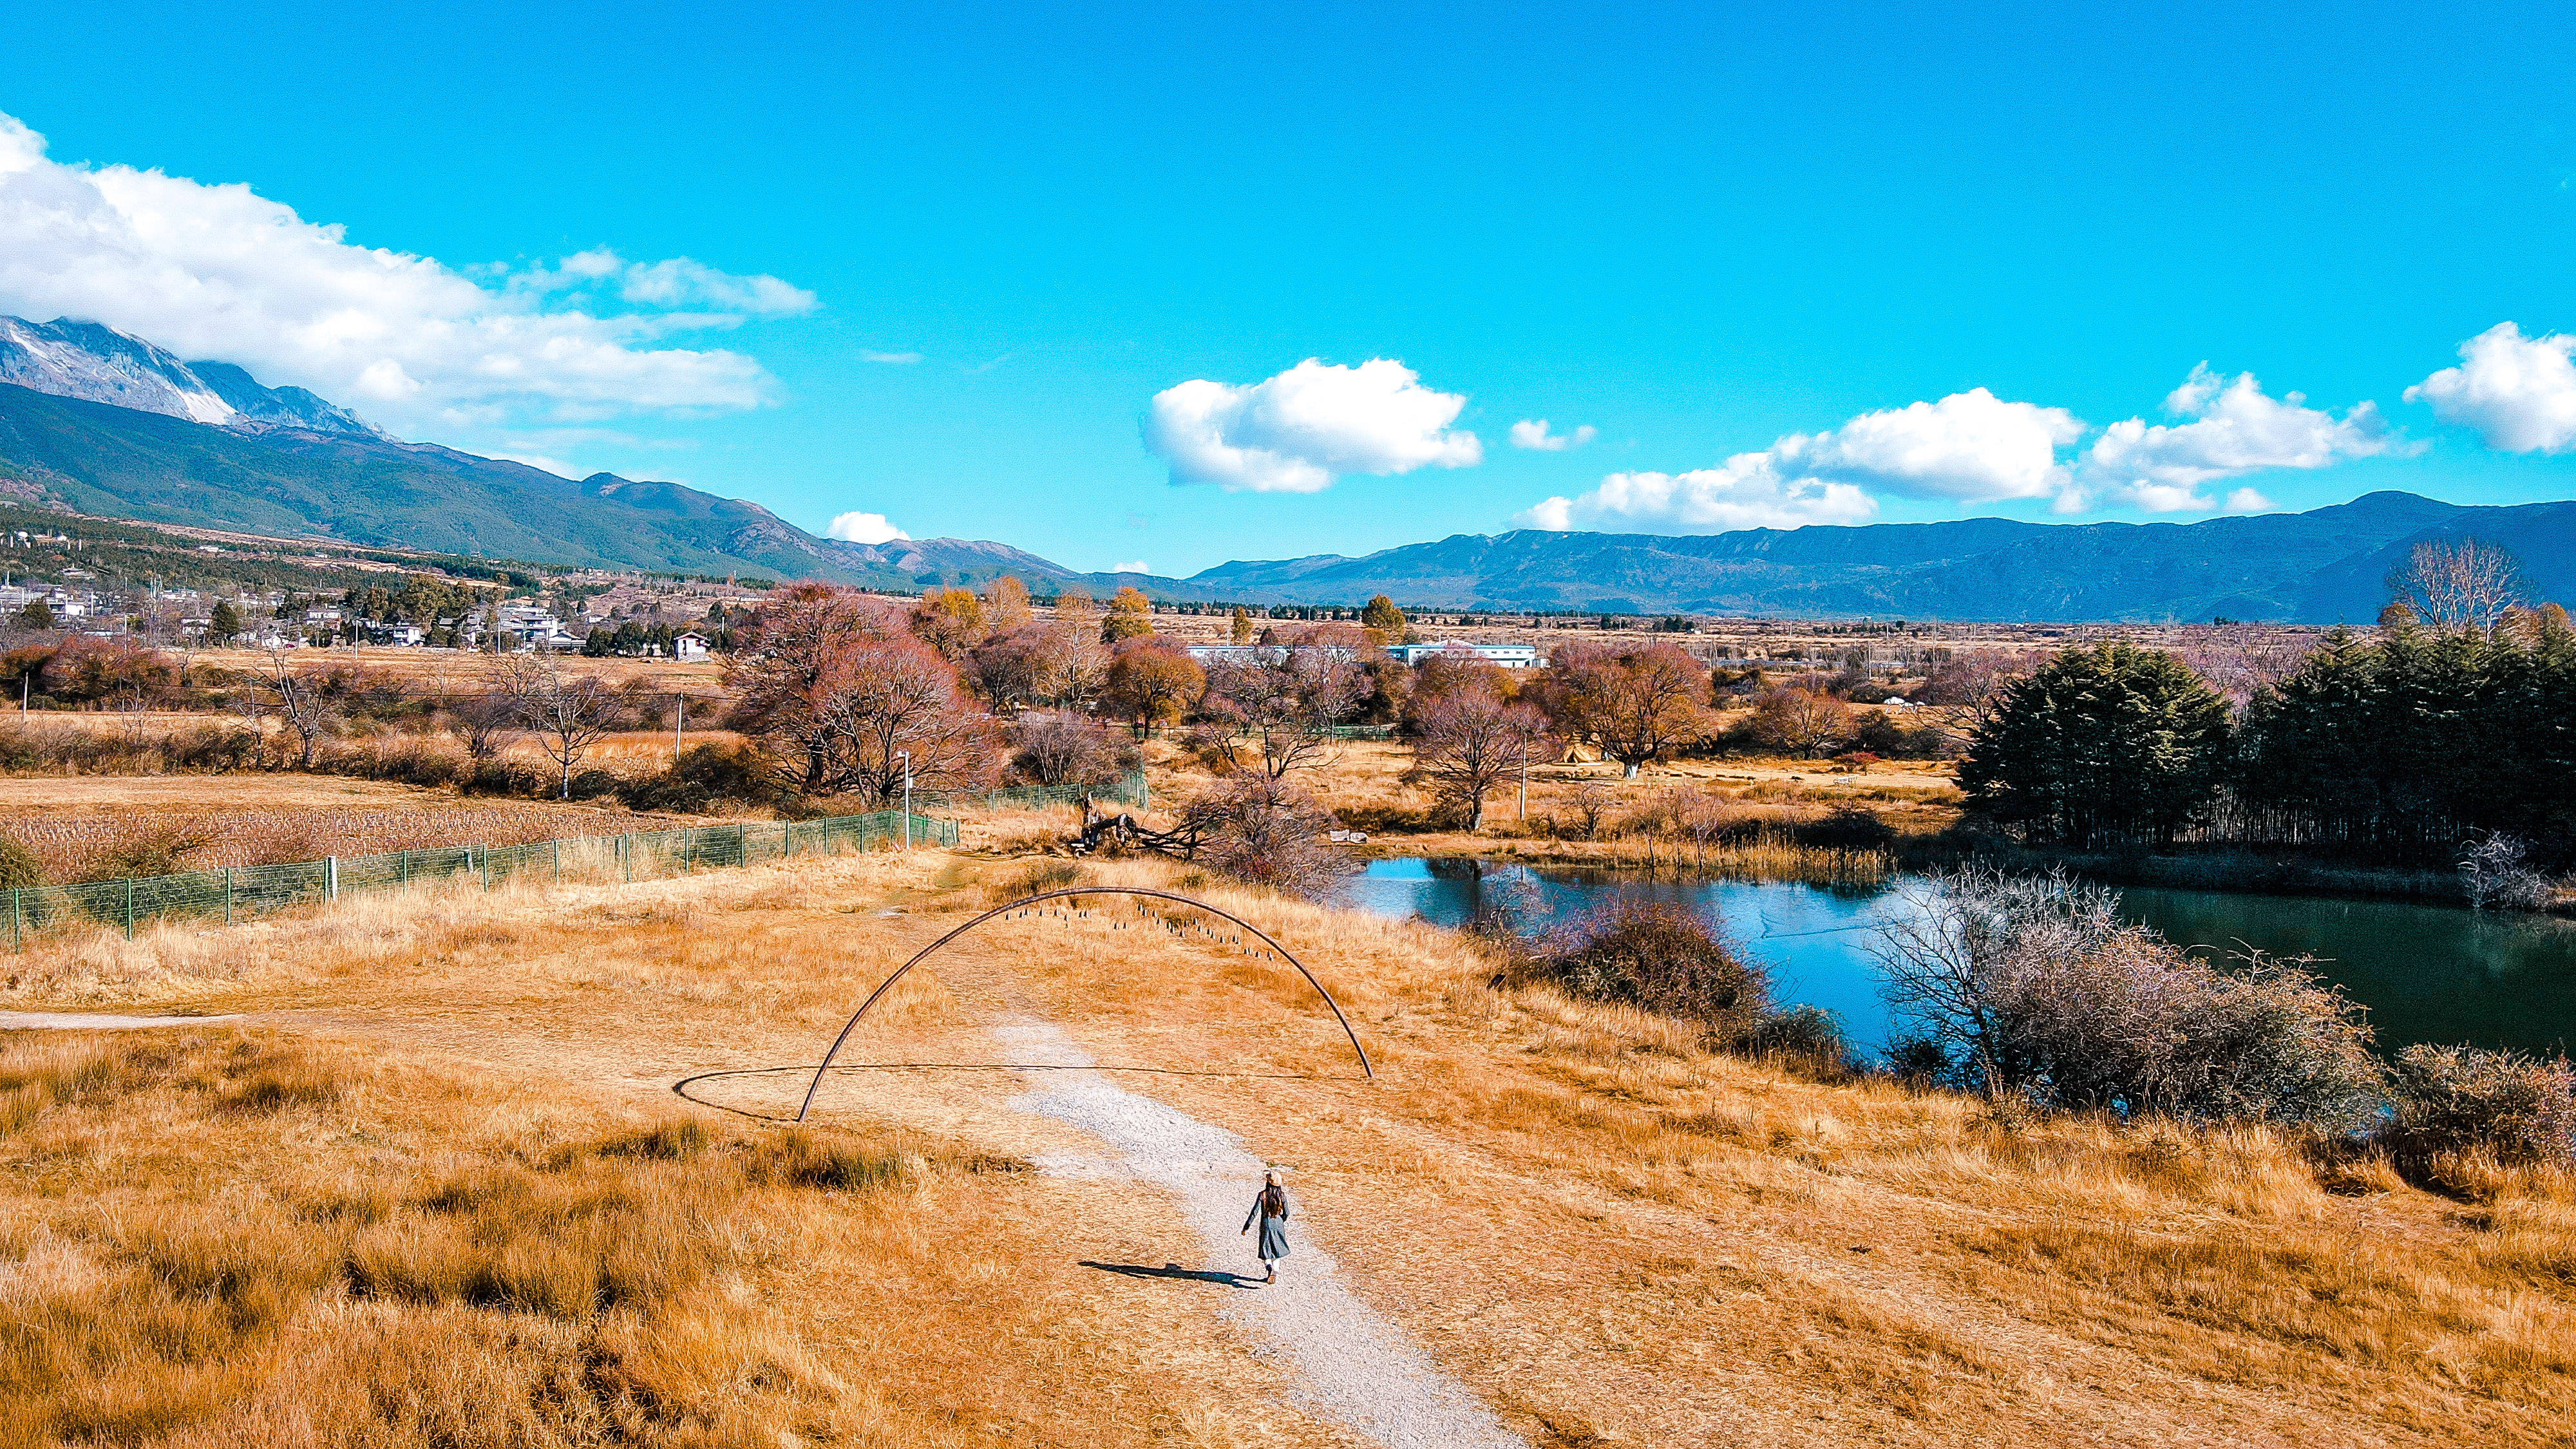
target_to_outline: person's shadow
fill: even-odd
[[[1168,1263],[1159,1268],[1136,1264],[1121,1264],[1082,1260],[1080,1266],[1133,1278],[1191,1281],[1250,1290],[1260,1286],[1260,1281],[1229,1273],[1186,1269],[1175,1263]]]

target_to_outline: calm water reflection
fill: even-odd
[[[2576,1044],[2576,922],[2396,903],[2131,888],[2123,891],[2123,910],[2180,943],[2228,950],[2239,940],[2276,954],[2314,953],[2327,973],[2368,1009],[2385,1048],[2433,1040],[2555,1050]],[[1347,885],[1353,904],[1382,915],[1456,925],[1507,893],[1526,894],[1542,913],[1581,912],[1619,896],[1671,901],[1711,912],[1773,972],[1784,1000],[1821,1007],[1838,1014],[1855,1043],[1871,1050],[1883,1046],[1891,1030],[1868,945],[1873,924],[1906,906],[1895,892],[1836,890],[1790,883],[1652,880],[1610,872],[1534,867],[1468,860],[1419,858],[1376,861]]]

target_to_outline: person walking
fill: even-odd
[[[1285,1223],[1290,1214],[1290,1206],[1278,1170],[1272,1169],[1265,1172],[1265,1185],[1258,1193],[1242,1230],[1248,1235],[1258,1223],[1259,1231],[1257,1252],[1265,1267],[1265,1283],[1276,1283],[1276,1261],[1289,1255]]]

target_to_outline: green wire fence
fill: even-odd
[[[173,918],[224,922],[298,905],[338,900],[340,895],[467,878],[487,890],[517,878],[564,880],[568,863],[577,874],[630,880],[902,842],[954,847],[960,828],[956,820],[890,810],[791,822],[759,822],[538,841],[509,846],[465,845],[141,878],[10,889],[8,931],[12,951],[38,932],[89,927],[121,929],[130,940],[137,927]]]

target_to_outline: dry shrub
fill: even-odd
[[[1538,976],[1581,998],[1626,1006],[1695,1024],[1711,1047],[1829,1074],[1844,1069],[1849,1050],[1832,1015],[1812,1007],[1775,1008],[1767,969],[1750,959],[1711,922],[1684,907],[1630,899],[1557,931],[1534,939],[1507,911],[1478,922],[1479,933],[1506,953],[1506,975]]]
[[[1656,902],[1632,901],[1615,905],[1581,923],[1551,961],[1552,974],[1575,994],[1718,1026],[1750,1024],[1769,1009],[1768,975],[1749,961],[1710,923],[1684,908]]]
[[[43,867],[35,855],[17,841],[5,835],[0,835],[0,889],[30,887],[44,883]]]
[[[1114,738],[1105,727],[1085,715],[1032,711],[1015,720],[1008,733],[1011,777],[1020,782],[1046,786],[1092,785],[1105,786],[1117,782],[1140,758],[1134,748]]]
[[[1299,787],[1253,770],[1215,782],[1184,808],[1183,823],[1197,834],[1199,843],[1193,859],[1238,880],[1294,894],[1310,895],[1320,891],[1341,873],[1324,837],[1333,822],[1320,803]]]
[[[2472,1197],[2492,1196],[2494,1181],[2517,1167],[2576,1168],[2576,1068],[2563,1056],[2546,1058],[2469,1047],[2412,1045],[2399,1054],[2394,1080],[2395,1114],[2377,1136],[2401,1172],[2426,1185]]]
[[[2116,893],[2057,874],[2025,876],[1969,866],[1906,886],[1909,909],[1884,919],[1877,947],[1896,1014],[1921,1036],[1908,1050],[1961,1084],[2045,1108],[2170,1115],[2206,1121],[2261,1120],[2353,1133],[2376,1122],[2384,1083],[2360,1009],[2303,960],[2281,960],[2255,952],[2221,962],[2185,954],[2153,931],[2121,920]]]

